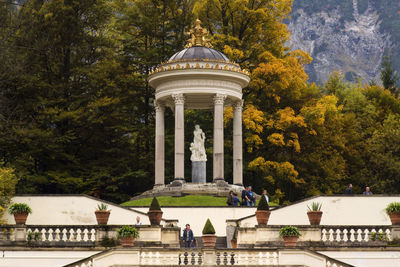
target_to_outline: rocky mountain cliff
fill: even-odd
[[[292,34],[289,44],[295,49],[301,49],[307,51],[313,58],[313,62],[305,68],[311,80],[320,83],[326,81],[334,70],[340,70],[348,81],[355,81],[360,77],[364,83],[373,80],[380,82],[380,67],[384,53],[389,53],[394,66],[400,73],[400,1],[386,0],[294,0],[292,15],[287,24]]]

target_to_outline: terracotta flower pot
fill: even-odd
[[[216,235],[212,234],[203,234],[202,239],[204,247],[215,247],[216,241]]]
[[[254,213],[256,214],[257,223],[260,225],[267,225],[270,215],[271,212],[266,210],[258,210]]]
[[[233,240],[232,238],[231,242],[232,248],[237,248],[237,240]]]
[[[322,216],[323,212],[321,211],[308,211],[307,214],[311,225],[320,225],[320,223]]]
[[[163,212],[160,210],[151,210],[147,212],[151,225],[160,225],[160,224],[162,217]]]
[[[121,245],[124,247],[132,247],[134,244],[135,238],[133,237],[124,237],[120,238]]]
[[[283,236],[284,242],[285,247],[296,247],[297,240],[300,238],[296,236],[285,236],[284,238]]]
[[[28,216],[28,213],[16,213],[15,212],[14,217],[16,224],[25,224]]]
[[[110,211],[100,210],[99,210],[95,211],[95,213],[96,219],[99,225],[106,225],[108,221],[110,215]]]
[[[390,213],[388,214],[392,223],[392,225],[400,225],[400,213]]]

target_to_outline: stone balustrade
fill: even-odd
[[[319,253],[295,249],[286,250],[282,249],[237,249],[233,250],[219,249],[202,249],[190,250],[164,249],[160,250],[152,249],[134,249],[113,249],[93,256],[75,263],[66,266],[69,267],[92,267],[109,266],[108,264],[118,262],[118,265],[125,266],[125,264],[131,266],[180,266],[184,265],[199,266],[215,266],[224,265],[247,266],[281,266],[302,265],[306,264],[311,267],[344,267],[351,266],[328,257]]]
[[[315,246],[326,247],[357,246],[385,246],[385,243],[400,239],[400,227],[396,226],[390,226],[386,225],[382,226],[330,226],[326,225],[322,226],[298,225],[297,226],[301,234],[298,241],[298,246],[309,246],[312,242]],[[279,229],[284,226],[275,225],[268,226],[244,227],[239,227],[238,230],[237,242],[239,247],[278,247],[283,246],[283,239],[279,235]]]
[[[108,225],[104,226],[98,225],[57,225],[53,226],[45,225],[0,225],[0,246],[17,246],[26,245],[37,247],[92,247],[101,246],[105,239],[111,240],[117,240],[117,230],[122,226],[116,225]],[[139,236],[135,242],[140,246],[153,246],[176,247],[180,246],[179,238],[180,234],[180,228],[170,225],[170,227],[144,225],[140,226],[135,226],[139,232]]]

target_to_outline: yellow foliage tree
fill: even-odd
[[[4,167],[0,168],[0,221],[10,203],[12,197],[15,193],[15,188],[17,181],[17,179],[14,173],[14,169],[8,168]]]

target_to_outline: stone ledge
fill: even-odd
[[[202,184],[194,183],[183,183],[177,187],[176,183],[172,183],[168,185],[157,185],[152,189],[145,192],[138,196],[132,197],[131,200],[142,199],[142,198],[164,196],[176,196],[176,197],[188,195],[209,195],[221,197],[227,197],[231,190],[236,193],[237,193],[240,198],[241,193],[244,188],[243,186],[229,184],[224,181],[218,181],[218,183],[206,183]]]

